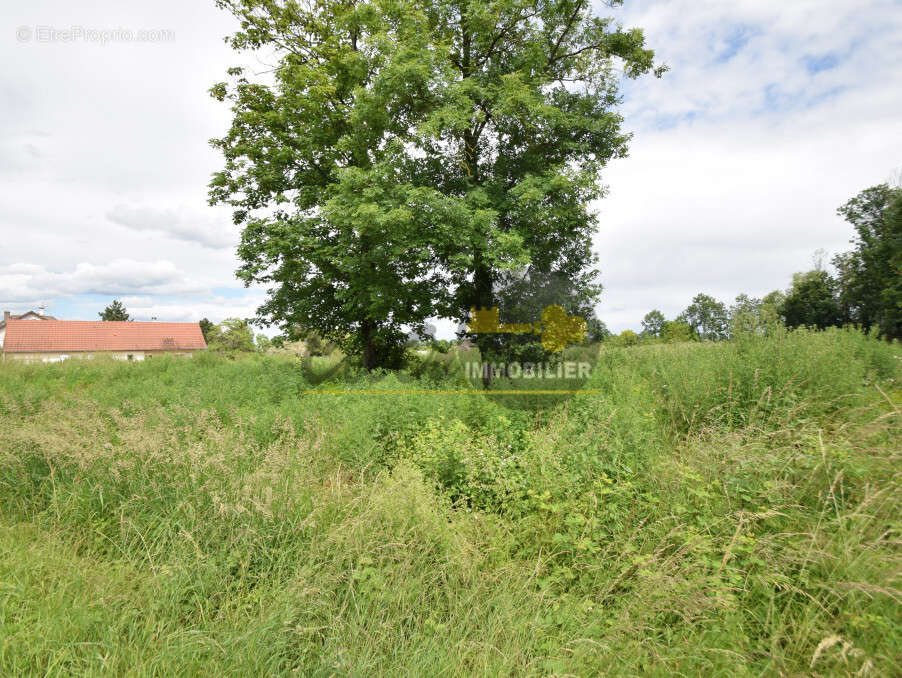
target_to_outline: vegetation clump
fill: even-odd
[[[139,365],[100,360],[48,366],[1,365],[0,385],[0,674],[5,675],[360,675],[819,674],[893,675],[902,672],[902,635],[899,630],[902,492],[899,482],[900,347],[851,330],[746,333],[731,342],[595,346],[595,371],[580,393],[530,407],[515,407],[453,375],[454,351],[441,355],[447,368],[417,375],[335,367],[332,358],[250,353],[236,360],[212,351],[187,361],[165,357]]]

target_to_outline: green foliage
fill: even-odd
[[[701,340],[708,340],[719,341],[729,337],[729,315],[724,304],[706,294],[698,294],[693,299],[691,304],[678,316],[677,320],[686,323],[691,327],[694,334]]]
[[[199,325],[205,341],[209,343],[211,339],[215,334],[215,326],[208,318],[204,318],[199,321]]]
[[[660,337],[666,343],[674,343],[691,341],[695,339],[695,335],[690,324],[676,320],[674,321],[665,321],[662,325]]]
[[[775,290],[763,297],[761,301],[761,312],[764,317],[775,318],[778,324],[785,324],[785,319],[783,314],[786,295],[782,290]]]
[[[5,675],[659,675],[898,675],[902,650],[898,599],[902,490],[898,481],[902,363],[897,346],[852,330],[744,332],[734,342],[641,345],[627,350],[606,341],[586,391],[538,413],[513,411],[457,381],[364,371],[331,372],[330,359],[248,354],[235,361],[211,351],[188,360],[165,357],[130,365],[100,359],[51,365],[0,364],[0,674]]]
[[[625,153],[628,136],[621,131],[617,87],[621,73],[632,78],[656,70],[640,29],[625,30],[593,14],[593,5],[569,0],[438,3],[410,0],[351,4],[329,0],[311,5],[253,0],[217,0],[242,23],[228,43],[237,50],[274,49],[278,63],[267,75],[274,83],[253,82],[241,68],[230,69],[233,81],[212,86],[212,97],[230,103],[234,121],[224,136],[212,142],[225,156],[225,166],[210,182],[210,201],[232,205],[235,222],[243,226],[239,275],[246,283],[263,282],[272,292],[258,313],[266,322],[316,331],[350,354],[360,354],[367,368],[394,366],[403,352],[404,325],[418,331],[429,316],[464,317],[471,307],[494,306],[493,289],[504,271],[532,266],[543,272],[559,272],[580,286],[592,268],[591,238],[596,222],[587,205],[600,195],[598,179],[604,163]]]
[[[129,321],[130,317],[124,305],[118,300],[113,300],[103,311],[98,314],[102,321]]]
[[[303,340],[311,356],[326,356],[333,352],[336,347],[328,341],[324,341],[316,332],[311,332],[306,334]]]
[[[902,339],[902,242],[902,188],[892,188],[885,183],[864,190],[837,210],[855,229],[854,250],[834,257],[833,262],[839,273],[839,302],[845,317],[867,329],[875,327],[882,337]]]
[[[788,328],[807,327],[821,329],[832,326],[842,326],[843,318],[837,295],[837,282],[824,270],[813,270],[806,273],[798,273],[793,276],[792,286],[787,292],[782,305],[782,314]]]
[[[257,350],[265,352],[266,351],[274,346],[273,341],[263,333],[258,333],[254,339],[255,345]]]
[[[208,349],[221,352],[249,352],[257,350],[258,346],[247,319],[229,318],[211,329],[209,338],[207,339]]]
[[[616,338],[616,344],[623,346],[633,346],[639,344],[640,340],[640,336],[631,330],[627,329],[622,331]]]
[[[737,338],[748,334],[761,335],[772,334],[782,327],[782,319],[784,297],[777,299],[774,292],[763,300],[749,297],[745,294],[739,294],[730,310],[730,337]]]
[[[604,322],[598,318],[592,313],[586,320],[586,335],[584,343],[588,344],[592,344],[604,341],[611,337],[612,333]]]
[[[645,315],[642,321],[642,335],[648,337],[660,337],[666,320],[663,314],[658,309],[654,309]]]
[[[429,347],[433,350],[441,354],[447,354],[451,350],[454,345],[452,341],[448,340],[438,340],[434,339],[429,343]]]
[[[610,334],[603,322],[596,317],[594,308],[602,288],[594,282],[594,274],[587,274],[576,280],[558,271],[547,273],[535,267],[530,267],[524,270],[512,271],[499,274],[494,286],[495,303],[499,306],[499,315],[501,323],[531,324],[541,321],[546,308],[556,306],[562,308],[567,315],[581,318],[585,324],[584,342],[591,343],[603,340]],[[525,334],[472,335],[480,349],[485,360],[501,362],[556,362],[560,360],[559,352],[546,349],[540,337],[532,333]]]

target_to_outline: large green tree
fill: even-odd
[[[625,154],[628,139],[616,110],[619,74],[635,77],[655,69],[640,30],[623,30],[608,18],[595,17],[589,0],[374,0],[368,1],[216,0],[240,20],[242,28],[229,39],[233,48],[275,51],[273,71],[252,82],[241,69],[231,69],[232,82],[214,85],[212,96],[231,103],[234,118],[228,133],[213,142],[225,155],[225,166],[211,181],[210,201],[232,205],[236,223],[243,225],[240,278],[269,286],[269,299],[258,311],[262,320],[315,331],[362,355],[368,367],[392,363],[404,341],[403,324],[419,330],[430,315],[464,318],[471,307],[494,306],[496,284],[505,271],[530,267],[581,281],[594,262],[590,245],[596,221],[587,204],[600,195],[599,171],[609,159]]]
[[[859,324],[866,330],[875,329],[883,336],[889,338],[902,338],[902,188],[892,188],[886,183],[863,190],[837,210],[855,229],[854,250],[838,255],[833,261],[838,273],[839,295],[838,300],[846,320]]]

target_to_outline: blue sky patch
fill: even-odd
[[[758,34],[759,30],[746,24],[739,24],[734,26],[727,32],[722,41],[723,47],[718,53],[715,59],[715,63],[725,63],[735,56],[747,45],[751,38]]]
[[[805,66],[808,72],[813,75],[822,71],[830,70],[837,67],[841,61],[839,57],[834,51],[820,56],[806,55],[802,58],[802,62]]]

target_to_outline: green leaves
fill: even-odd
[[[850,320],[868,329],[874,326],[881,335],[888,338],[902,338],[902,248],[902,188],[882,184],[864,190],[837,210],[855,229],[857,238],[853,241],[855,250],[834,257],[833,263],[839,274],[839,303]]]
[[[693,298],[692,302],[676,320],[687,323],[701,340],[723,340],[729,336],[729,315],[725,305],[708,295],[700,293]]]
[[[587,205],[600,194],[597,175],[606,161],[626,151],[617,113],[615,58],[630,78],[652,70],[653,58],[640,31],[612,28],[610,20],[592,16],[590,4],[580,0],[464,0],[450,4],[416,0],[381,0],[349,4],[328,0],[303,5],[289,0],[218,0],[218,5],[236,15],[242,28],[228,40],[234,49],[274,49],[278,65],[258,82],[250,82],[238,68],[228,70],[233,82],[214,84],[209,94],[232,105],[233,121],[226,135],[211,142],[224,154],[225,166],[210,182],[210,201],[232,205],[236,223],[244,224],[239,275],[247,283],[268,284],[271,298],[258,310],[262,320],[317,331],[353,352],[362,351],[368,368],[384,363],[373,351],[377,340],[396,342],[403,324],[415,329],[432,315],[461,316],[473,305],[492,306],[492,283],[502,272],[531,265],[565,272],[577,282],[593,263],[590,247],[595,221]]]
[[[103,311],[98,314],[103,321],[127,321],[131,319],[124,305],[118,300],[113,300]]]

